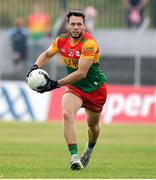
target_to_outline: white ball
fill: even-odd
[[[26,82],[28,85],[32,90],[37,91],[38,89],[38,87],[40,87],[44,86],[47,82],[47,81],[44,75],[46,74],[49,78],[49,75],[45,70],[41,69],[35,69],[37,70],[33,70],[29,75],[26,80]]]

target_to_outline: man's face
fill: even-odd
[[[72,16],[71,16],[67,25],[67,27],[70,34],[71,32],[71,37],[74,39],[79,39],[81,36],[85,28],[84,21],[83,23],[83,19],[82,17]]]

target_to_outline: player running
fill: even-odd
[[[66,66],[68,74],[67,76],[58,80],[59,81],[52,80],[46,76],[48,81],[46,85],[40,88],[38,92],[42,93],[44,92],[53,90],[62,86],[65,86],[65,93],[62,99],[62,109],[64,124],[64,136],[70,152],[71,154],[71,161],[70,168],[73,170],[78,170],[84,167],[87,167],[89,160],[94,149],[100,132],[100,128],[99,123],[101,113],[104,104],[106,100],[107,93],[106,86],[106,78],[102,71],[100,70],[99,65],[99,49],[97,43],[89,33],[85,31],[85,16],[83,12],[77,11],[72,11],[67,14],[67,28],[69,32],[67,34],[63,34],[56,38],[50,47],[41,54],[36,61],[35,65],[33,65],[27,74],[27,77],[30,72],[38,68],[40,68],[49,61],[49,59],[58,53],[63,57],[65,66]],[[77,137],[75,127],[75,123],[74,119],[77,112],[81,107],[84,107],[86,113],[88,128],[88,141],[85,147],[84,152],[79,158],[78,152]]]

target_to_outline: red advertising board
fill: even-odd
[[[132,86],[118,85],[109,85],[108,88],[108,96],[107,101],[103,109],[101,117],[101,121],[105,123],[156,123],[156,87],[146,86],[136,87]],[[48,119],[51,120],[60,120],[61,118],[61,100],[63,92],[63,88],[55,90],[51,93],[51,97],[49,107]],[[82,108],[78,113],[76,118],[78,119],[76,120],[85,120],[85,116],[84,111]]]

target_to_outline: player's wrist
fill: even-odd
[[[30,73],[34,70],[38,69],[38,65],[36,64],[34,64],[27,73],[26,76],[27,77],[28,77]]]
[[[60,88],[61,86],[57,80],[56,83],[57,88]]]
[[[56,88],[60,88],[60,86],[58,82],[59,81],[55,81],[50,79],[50,89],[52,90]]]
[[[34,66],[37,70],[39,68],[37,64],[34,64],[33,68]]]

